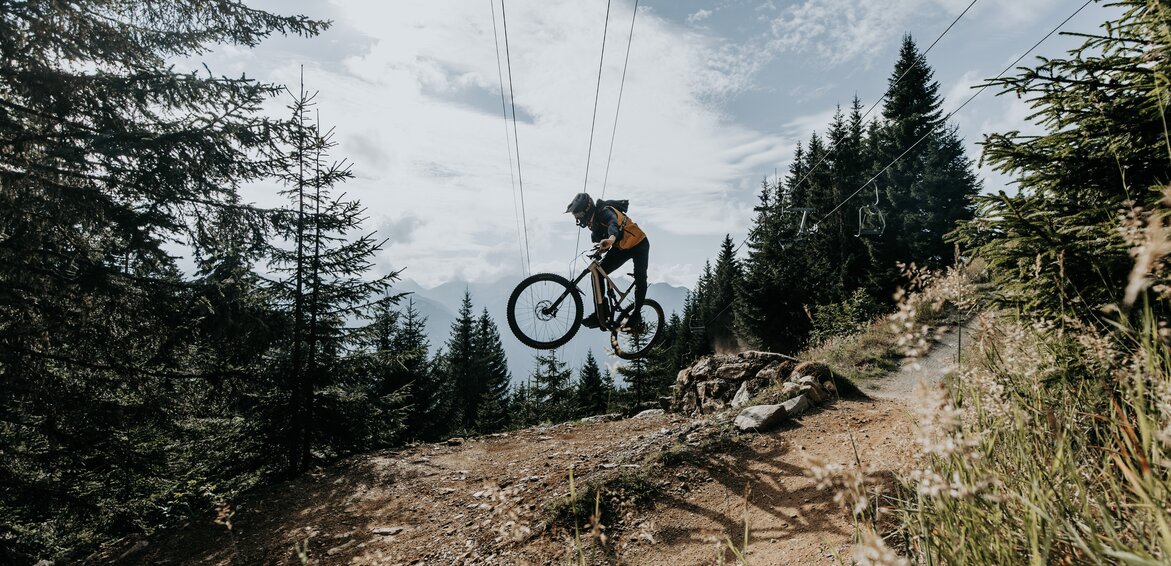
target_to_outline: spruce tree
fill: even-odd
[[[539,423],[539,418],[538,409],[535,404],[532,387],[529,383],[521,383],[513,388],[510,398],[509,403],[511,410],[511,415],[510,424],[512,428],[524,428]]]
[[[447,343],[444,368],[445,378],[450,385],[453,395],[453,421],[456,429],[466,433],[474,430],[476,417],[483,392],[482,384],[478,380],[480,373],[477,365],[476,346],[477,321],[473,314],[473,306],[469,290],[465,292],[457,317],[452,323],[450,336]]]
[[[587,352],[587,357],[579,371],[576,392],[576,406],[575,417],[583,417],[605,413],[610,392],[604,384],[600,368],[591,351]]]
[[[650,378],[650,364],[646,357],[631,360],[617,368],[617,373],[623,377],[629,391],[632,395],[633,407],[638,410],[644,402],[652,400],[654,395]]]
[[[502,431],[509,423],[509,392],[511,377],[506,356],[497,327],[485,308],[477,322],[475,338],[473,345],[480,374],[479,381],[482,392],[475,419],[477,431],[483,433]]]
[[[224,333],[200,339],[208,309],[196,302],[227,282],[208,271],[201,282],[192,282],[178,269],[171,244],[188,247],[192,258],[215,258],[225,251],[214,224],[248,235],[239,258],[263,236],[267,214],[239,202],[238,186],[267,178],[272,172],[268,151],[284,131],[278,121],[261,116],[257,110],[280,89],[245,77],[233,78],[177,70],[176,61],[199,56],[214,45],[254,46],[273,33],[314,36],[328,25],[301,17],[281,17],[237,3],[213,1],[79,2],[6,2],[0,12],[0,415],[1,475],[7,488],[0,490],[4,563],[32,563],[38,558],[65,558],[103,535],[113,537],[163,523],[180,473],[200,485],[239,485],[229,471],[210,469],[198,461],[179,462],[189,444],[174,441],[181,435],[206,448],[216,447],[216,431],[187,425],[210,409],[241,410],[234,402],[199,403],[213,393],[230,394],[245,360],[266,347],[241,333],[239,348]],[[256,293],[241,286],[237,312],[254,312]],[[230,351],[206,357],[207,349],[224,346]]]
[[[447,394],[443,389],[444,382],[434,369],[434,365],[429,356],[430,345],[426,332],[427,319],[419,313],[412,298],[408,298],[405,310],[397,314],[397,327],[392,345],[398,363],[392,376],[393,387],[401,386],[410,388],[410,409],[407,420],[407,435],[424,440],[435,440],[442,437],[448,417],[444,403]]]
[[[1171,37],[1167,32],[1171,9],[1166,3],[1125,0],[1118,3],[1120,18],[1104,23],[1104,34],[1086,36],[1084,42],[1065,57],[1039,60],[1036,66],[994,82],[1004,93],[1028,99],[1033,111],[1032,120],[1046,130],[1040,137],[1013,131],[986,137],[984,158],[999,172],[1016,176],[1020,191],[1013,197],[1004,192],[980,198],[980,217],[964,227],[963,241],[991,264],[1002,304],[1039,317],[1075,317],[1099,322],[1101,306],[1138,298],[1139,285],[1126,294],[1135,262],[1130,252],[1143,242],[1128,241],[1119,226],[1134,232],[1144,213],[1131,213],[1132,205],[1148,210],[1166,208],[1165,191],[1171,175],[1171,148],[1167,116],[1171,114],[1168,78],[1171,74]],[[1153,265],[1148,273],[1136,272],[1139,283],[1145,275],[1158,279],[1164,271]]]
[[[740,300],[739,293],[743,285],[743,276],[740,264],[735,255],[735,245],[728,233],[722,243],[711,278],[706,297],[707,306],[705,314],[707,335],[712,342],[715,350],[735,349],[737,345],[735,333],[736,324],[735,315],[737,311],[735,307]]]
[[[776,319],[773,308],[776,303],[767,299],[775,295],[777,282],[775,274],[783,249],[781,222],[781,212],[784,202],[779,183],[770,184],[767,178],[762,183],[758,205],[754,208],[756,215],[745,244],[748,251],[744,266],[744,277],[742,299],[737,306],[737,334],[742,342],[756,348],[767,347],[773,334],[771,322]],[[686,336],[689,332],[688,326],[690,322],[685,311],[680,331],[680,337]],[[802,149],[798,143],[794,163],[802,162]]]
[[[565,363],[557,358],[555,349],[535,356],[535,367],[531,377],[531,385],[528,392],[531,397],[530,401],[536,409],[536,417],[538,421],[557,423],[573,418],[573,395],[572,372]]]
[[[683,359],[678,338],[681,331],[682,320],[677,313],[673,313],[664,326],[659,338],[660,343],[650,350],[646,356],[647,368],[646,388],[650,399],[668,395],[671,386],[675,381],[680,369],[691,362]]]
[[[314,114],[314,96],[301,87],[290,103],[292,133],[280,176],[287,186],[282,192],[292,203],[277,224],[279,235],[293,247],[271,246],[270,270],[285,277],[273,280],[273,292],[293,321],[288,338],[289,363],[285,388],[288,394],[287,422],[278,431],[285,444],[290,472],[303,472],[310,464],[313,447],[320,446],[328,454],[341,454],[368,446],[370,430],[349,422],[349,415],[383,411],[374,395],[382,380],[368,373],[369,364],[346,359],[361,337],[359,330],[347,327],[348,318],[368,318],[371,307],[380,302],[396,302],[399,295],[384,294],[398,273],[367,279],[366,275],[383,243],[370,233],[361,233],[365,210],[360,203],[333,197],[334,188],[354,176],[345,161],[332,161],[328,155],[335,146],[332,130],[323,132]]]
[[[955,126],[946,124],[941,110],[942,100],[932,71],[910,36],[905,36],[897,62],[889,80],[890,86],[882,112],[883,122],[879,132],[879,162],[892,164],[880,178],[883,192],[882,204],[887,210],[887,231],[874,245],[880,275],[872,284],[883,292],[892,290],[897,279],[895,264],[913,262],[922,267],[942,267],[954,263],[953,245],[944,239],[960,222],[973,218],[974,212],[973,197],[981,191],[970,161],[966,156]]]

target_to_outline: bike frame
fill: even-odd
[[[601,322],[603,329],[609,330],[609,323],[614,321],[613,317],[618,308],[635,287],[633,282],[625,291],[621,290],[601,267],[599,262],[600,256],[591,256],[591,263],[571,282],[571,289],[564,293],[548,308],[555,312],[571,292],[581,292],[579,284],[587,275],[591,275],[591,284],[596,310],[605,306],[611,306],[608,319]]]

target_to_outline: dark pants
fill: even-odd
[[[613,272],[629,260],[633,258],[633,273],[635,285],[635,298],[636,312],[643,304],[647,289],[647,270],[649,258],[649,238],[644,238],[642,242],[630,249],[626,250],[619,249],[615,246],[610,249],[601,261],[600,266],[608,275],[614,275]]]

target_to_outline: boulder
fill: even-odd
[[[759,405],[746,408],[740,412],[734,420],[733,424],[739,431],[757,431],[766,430],[784,421],[789,416],[783,404],[775,405]]]
[[[805,395],[799,395],[781,404],[787,415],[793,417],[799,416],[809,409],[813,407],[813,405]]]
[[[771,383],[782,383],[788,378],[796,362],[789,360],[777,360],[771,362],[756,373],[756,377]]]
[[[664,411],[661,409],[647,409],[635,415],[633,418],[637,419],[646,418],[663,415]]]
[[[820,403],[829,399],[830,395],[818,379],[808,375],[802,375],[793,380],[800,388],[803,393],[808,395],[813,403]]]
[[[796,362],[796,358],[791,357],[783,354],[761,351],[746,351],[738,354],[737,356],[743,359],[750,360],[763,360],[767,362],[777,362],[786,360]]]
[[[740,387],[731,402],[731,408],[737,408],[745,405],[764,387],[765,383],[762,379],[750,379],[742,382]]]
[[[722,365],[714,372],[714,376],[718,379],[726,381],[741,381],[752,375],[756,375],[754,369],[758,370],[757,364],[749,363],[732,363]]]
[[[776,401],[804,392],[812,403],[816,403],[831,398],[830,391],[822,384],[832,376],[827,365],[814,362],[798,363],[794,358],[769,352],[750,351],[732,355],[709,355],[698,360],[690,367],[678,372],[669,400],[660,400],[667,411],[688,414],[717,412],[729,406],[738,407],[746,405],[749,399],[771,385],[784,387],[783,393],[769,396]],[[789,381],[797,382],[797,386],[789,387]],[[809,378],[798,382],[801,377]]]
[[[832,373],[830,369],[826,364],[819,362],[812,362],[808,361],[799,363],[793,369],[792,374],[795,376],[812,376],[819,382],[831,379]]]

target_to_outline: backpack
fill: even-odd
[[[629,200],[625,199],[615,200],[604,200],[598,199],[594,205],[598,208],[613,207],[625,214],[628,212]]]
[[[598,200],[594,206],[601,208],[609,207],[617,211],[618,222],[623,232],[623,237],[615,246],[622,250],[627,250],[642,242],[646,238],[645,234],[635,222],[626,214],[629,206],[629,201],[625,199],[619,200]]]

